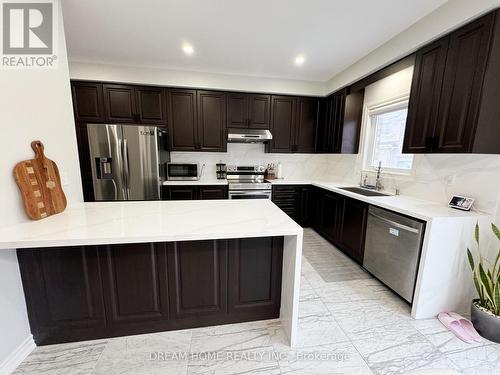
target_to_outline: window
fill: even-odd
[[[376,169],[380,162],[383,169],[396,172],[408,173],[412,169],[413,154],[402,154],[402,150],[408,107],[407,100],[388,105],[376,107],[368,112],[368,137],[370,139],[366,156],[365,169]]]

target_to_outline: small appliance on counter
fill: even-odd
[[[226,164],[221,161],[220,163],[216,163],[216,177],[218,180],[222,180],[226,179],[227,175],[227,169]]]
[[[167,179],[174,181],[198,181],[201,177],[202,170],[200,169],[200,165],[197,163],[167,163]]]

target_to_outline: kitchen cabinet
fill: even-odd
[[[309,222],[311,227],[337,247],[337,248],[356,261],[361,264],[363,259],[364,249],[364,242],[366,227],[368,205],[364,202],[341,195],[321,188],[311,187],[309,193]]]
[[[356,154],[359,150],[359,143],[362,117],[364,94],[364,88],[350,93],[348,89],[343,89],[325,98],[320,99],[319,108],[319,120],[317,134],[316,152],[321,153],[335,153]]]
[[[316,131],[318,116],[318,98],[302,98],[283,96],[272,96],[271,101],[271,131],[273,138],[268,146],[268,151],[275,153],[283,153],[300,152],[305,153],[314,152],[316,147]]]
[[[362,265],[363,260],[365,235],[368,209],[368,205],[364,202],[346,197],[342,197],[342,206],[339,227],[338,246],[341,250]]]
[[[228,93],[227,98],[226,123],[228,128],[240,128],[263,129],[269,129],[270,125],[270,112],[271,102],[270,95],[251,94],[239,93]]]
[[[164,185],[162,188],[162,200],[199,200],[222,199],[227,199],[228,195],[228,191],[227,186],[223,185],[208,185],[200,186],[188,185],[184,185],[176,186],[178,185],[166,186]]]
[[[283,253],[283,237],[265,237],[263,238],[254,238],[229,240],[228,259],[229,269],[228,280],[228,308],[231,315],[245,317],[259,315],[279,315],[280,305]]]
[[[131,85],[103,84],[106,119],[107,123],[133,123],[159,125],[165,124],[166,120],[164,91],[162,88],[131,86]]]
[[[499,80],[493,77],[498,76],[498,61],[500,61],[500,16],[498,12],[492,12],[464,26],[441,39],[417,51],[416,63],[409,103],[409,107],[403,152],[412,153],[500,153],[500,146],[492,141],[500,131],[491,126],[491,120],[499,111],[491,101],[498,101]]]
[[[101,285],[102,281],[98,265],[98,249],[94,246],[79,246],[77,247],[61,247],[46,249],[25,249],[17,251],[23,285],[31,330],[37,344],[49,344],[71,340],[76,337],[87,338],[98,336],[100,332],[106,328],[103,292]]]
[[[212,240],[66,247],[17,250],[31,331],[37,345],[43,345],[164,331],[240,322],[253,320],[278,318],[280,312],[283,237],[265,237],[224,240]]]
[[[171,89],[168,93],[169,132],[170,148],[171,151],[202,151],[225,152],[226,148],[225,115],[226,100],[223,92]]]
[[[198,121],[197,137],[198,141],[198,151],[226,152],[227,139],[225,123],[226,123],[226,96],[224,92],[202,91],[197,91]]]
[[[130,325],[140,325],[142,329],[152,329],[162,321],[169,318],[169,306],[167,286],[165,282],[167,276],[166,261],[166,247],[164,243],[143,243],[141,244],[122,244],[103,246],[100,250],[100,268],[102,272],[103,293],[107,313],[106,316],[107,326],[115,332],[128,333]]]
[[[227,258],[227,241],[208,240],[204,241],[186,241],[170,243],[168,251],[168,276],[170,303],[170,311],[172,318],[195,318],[200,315],[205,316],[215,314],[225,313],[227,309],[227,270],[226,266]]]
[[[71,86],[74,114],[76,121],[87,123],[101,123],[105,122],[104,100],[103,95],[103,88],[101,83],[83,82],[72,82]]]
[[[309,197],[309,186],[303,185],[274,185],[272,188],[272,201],[282,210],[301,226],[307,226],[309,217],[308,203]]]

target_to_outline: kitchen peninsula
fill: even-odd
[[[64,212],[41,221],[24,223],[0,230],[0,249],[17,249],[30,323],[35,342],[39,345],[160,331],[264,319],[280,318],[292,347],[295,342],[297,334],[299,287],[303,229],[269,200],[212,200],[208,201],[169,201],[81,203],[71,206]]]

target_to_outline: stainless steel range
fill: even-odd
[[[227,177],[229,188],[229,199],[271,199],[272,191],[271,183],[265,181],[265,172],[266,168],[263,166],[227,166]]]

